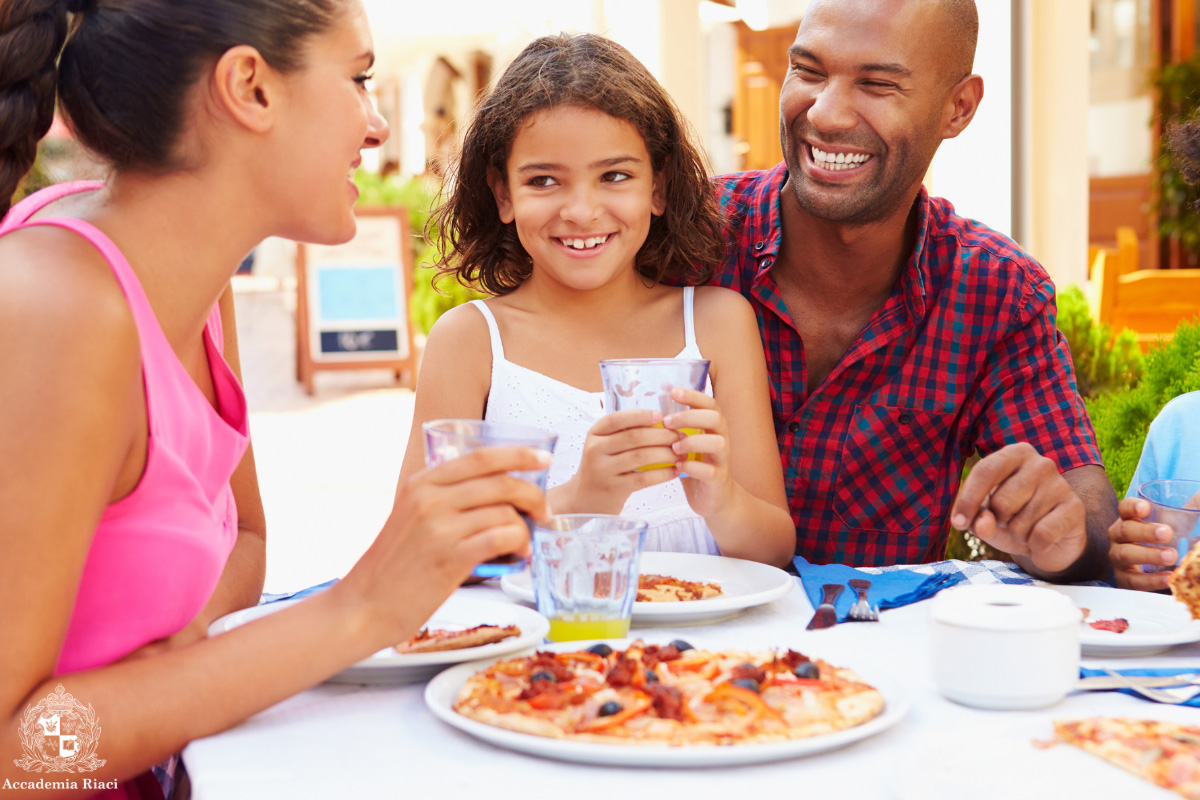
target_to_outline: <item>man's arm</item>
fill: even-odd
[[[982,459],[968,474],[951,510],[954,527],[970,531],[989,544],[1012,555],[1023,569],[1038,578],[1059,583],[1104,579],[1110,575],[1107,528],[1117,516],[1116,496],[1102,468],[1091,464],[1059,473],[1054,461],[1043,456],[1029,443],[1012,444]]]

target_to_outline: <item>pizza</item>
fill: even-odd
[[[480,625],[469,629],[454,631],[450,630],[422,628],[417,634],[405,642],[396,645],[394,649],[401,654],[412,654],[463,649],[495,643],[521,634],[520,627],[513,625],[504,626],[488,625]]]
[[[537,736],[597,743],[672,746],[760,743],[817,736],[860,725],[879,715],[885,706],[883,695],[852,672],[793,651],[698,650],[678,640],[662,647],[637,640],[621,651],[600,643],[581,651],[545,652],[498,662],[471,676],[460,689],[453,707],[460,714],[486,724]]]
[[[688,601],[716,597],[723,594],[720,584],[684,580],[668,576],[653,574],[640,574],[639,579],[638,590],[636,598],[637,602],[669,602]]]
[[[1175,568],[1168,580],[1170,590],[1175,599],[1187,606],[1193,619],[1200,619],[1200,542],[1198,542]]]
[[[1076,746],[1161,787],[1171,790],[1190,800],[1200,800],[1200,726],[1159,721],[1112,718],[1093,718],[1080,720],[1054,722],[1058,739]]]

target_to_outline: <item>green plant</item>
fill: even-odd
[[[1168,401],[1183,393],[1200,390],[1200,317],[1181,323],[1170,341],[1157,343],[1146,356],[1143,376],[1139,384],[1084,400],[1096,432],[1097,442],[1110,480],[1119,496],[1124,496],[1136,468],[1150,423]]]
[[[1092,319],[1087,300],[1079,286],[1071,285],[1059,293],[1057,299],[1057,326],[1068,342],[1075,372],[1078,391],[1086,399],[1124,387],[1136,385],[1142,375],[1143,357],[1134,332],[1124,329],[1114,336],[1111,326],[1098,323]]]
[[[427,335],[438,318],[451,308],[485,295],[461,284],[449,276],[438,277],[432,266],[438,258],[437,247],[441,234],[431,215],[438,205],[439,195],[436,179],[419,177],[404,179],[395,176],[387,177],[361,171],[355,175],[355,182],[360,191],[359,206],[403,207],[407,209],[413,238],[414,260],[413,290],[409,305],[411,318],[418,330]]]
[[[1188,185],[1178,164],[1167,146],[1163,137],[1155,164],[1156,208],[1159,218],[1158,232],[1161,236],[1177,238],[1186,252],[1195,260],[1200,254],[1200,216],[1195,212],[1196,202],[1200,197],[1200,188]],[[1172,122],[1190,119],[1195,115],[1200,101],[1200,53],[1188,61],[1165,64],[1155,73],[1153,83],[1159,94],[1158,115],[1162,122],[1164,134]]]

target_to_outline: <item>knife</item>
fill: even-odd
[[[834,603],[845,586],[839,584],[824,584],[822,588],[823,594],[821,603],[817,608],[806,628],[808,630],[827,628],[836,625],[838,621]]]
[[[1099,690],[1127,688],[1130,682],[1148,688],[1155,688],[1185,685],[1200,681],[1200,673],[1183,674],[1166,676],[1125,676],[1121,679],[1104,676],[1097,676],[1078,679],[1075,689],[1084,690]]]

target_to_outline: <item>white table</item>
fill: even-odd
[[[324,685],[284,701],[231,730],[190,744],[183,752],[196,800],[371,798],[672,798],[676,799],[769,797],[873,798],[918,797],[1020,798],[1073,796],[1176,798],[1064,744],[1045,751],[1030,746],[1033,738],[1051,738],[1053,718],[1100,715],[1200,721],[1197,709],[1156,704],[1114,692],[1076,693],[1050,709],[1028,712],[995,712],[966,708],[943,698],[930,681],[928,657],[928,601],[884,612],[879,624],[844,624],[822,631],[803,630],[813,610],[800,585],[783,598],[712,626],[634,629],[633,635],[688,639],[702,645],[748,648],[789,647],[865,673],[888,674],[907,689],[912,707],[903,720],[885,732],[837,751],[768,764],[713,769],[683,769],[603,767],[554,761],[501,749],[477,740],[435,719],[423,703],[424,684],[377,687]],[[1200,642],[1148,657],[1083,661],[1085,666],[1200,666]],[[496,587],[478,586],[458,590],[479,597],[508,600]]]

